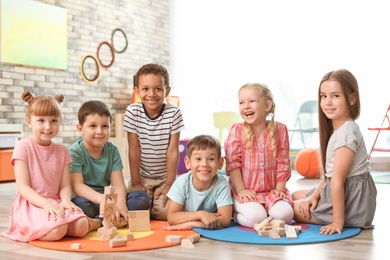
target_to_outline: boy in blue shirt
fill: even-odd
[[[208,135],[200,135],[191,139],[187,146],[185,164],[189,172],[180,176],[176,179],[168,193],[170,201],[168,208],[168,221],[171,226],[166,228],[171,230],[178,229],[189,229],[196,227],[211,229],[229,227],[232,217],[232,203],[231,192],[229,184],[226,178],[216,173],[222,168],[224,160],[221,156],[221,147],[219,142],[215,137]]]

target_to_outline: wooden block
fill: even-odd
[[[284,228],[285,222],[285,220],[281,220],[273,219],[270,221],[270,225],[273,226]]]
[[[114,194],[115,192],[114,187],[112,186],[105,186],[104,189],[104,194]]]
[[[286,239],[297,239],[297,234],[294,227],[295,226],[285,225]]]
[[[129,232],[127,235],[127,241],[131,241],[134,240],[134,235],[133,234]]]
[[[272,217],[267,217],[267,218],[262,221],[262,222],[258,224],[254,224],[253,227],[256,231],[260,231],[258,230],[262,229],[262,227],[269,225],[269,223],[272,219]]]
[[[263,236],[268,237],[269,235],[269,231],[267,230],[268,231],[264,230],[259,230],[258,233],[259,236]]]
[[[180,235],[167,235],[165,241],[168,243],[180,243],[183,237]]]
[[[268,231],[274,228],[273,226],[265,226],[261,228],[261,230]]]
[[[278,227],[274,227],[273,230],[274,230],[280,235],[278,236],[282,236],[281,237],[286,235],[284,226],[283,228]]]
[[[296,233],[297,234],[301,233],[302,227],[303,226],[294,225],[294,226]]]
[[[75,243],[71,244],[71,247],[70,248],[74,250],[76,250],[80,249],[81,245],[80,243]]]
[[[116,236],[117,232],[117,228],[115,227],[108,228],[102,227],[100,229],[99,227],[97,234],[98,232],[98,237],[100,241],[107,241],[114,238]]]
[[[122,236],[118,237],[115,237],[109,241],[109,244],[111,248],[118,247],[128,246],[127,245],[127,239],[126,239]]]
[[[200,234],[196,234],[192,235],[186,238],[188,239],[193,243],[195,243],[199,241],[200,239]]]
[[[269,230],[269,237],[273,238],[274,239],[279,239],[281,238],[277,231],[273,229],[271,230]]]
[[[140,210],[136,211],[128,211],[128,220],[129,232],[135,232],[150,231],[150,214],[149,210]]]
[[[195,248],[191,241],[188,239],[182,239],[181,242],[181,247],[188,248]]]
[[[148,218],[148,219],[150,218],[150,214],[149,210],[135,210],[133,211],[128,211],[128,217],[131,218]]]

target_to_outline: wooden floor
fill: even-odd
[[[389,238],[390,228],[386,221],[390,219],[387,213],[389,211],[390,185],[381,184],[377,184],[378,194],[376,215],[374,221],[375,229],[368,230],[364,230],[357,236],[347,239],[333,242],[312,244],[296,245],[255,245],[221,242],[208,239],[202,237],[200,241],[195,244],[195,249],[183,249],[179,246],[153,250],[126,252],[104,253],[86,253],[55,251],[38,248],[28,243],[16,242],[0,237],[0,259],[21,259],[25,260],[46,259],[69,259],[73,260],[84,259],[178,259],[219,259],[228,260],[232,259],[236,260],[259,259],[308,259],[312,260],[333,259],[389,259],[390,240]],[[8,226],[8,219],[9,209],[15,193],[15,183],[9,182],[7,183],[0,183],[0,232],[5,231]],[[305,179],[295,172],[288,184],[290,191],[314,186],[319,181]]]

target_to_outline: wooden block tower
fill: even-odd
[[[116,209],[117,195],[114,191],[114,187],[110,186],[106,186],[104,189],[104,199],[103,203],[100,204],[100,216],[103,217],[103,227],[99,228],[98,231],[98,238],[102,241],[106,241],[111,239],[115,237],[117,233],[117,229],[111,222],[111,218],[115,213]]]

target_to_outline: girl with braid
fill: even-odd
[[[226,157],[226,166],[232,190],[234,211],[233,216],[235,222],[240,225],[251,228],[256,224],[261,222],[269,216],[275,219],[285,220],[287,224],[293,220],[292,198],[285,184],[291,176],[291,170],[289,152],[289,140],[287,127],[282,123],[274,121],[275,105],[271,91],[265,84],[251,83],[241,87],[238,92],[239,112],[245,122],[233,124],[224,145]]]

